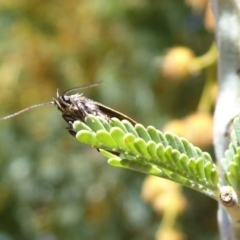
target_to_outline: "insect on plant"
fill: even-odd
[[[92,87],[98,86],[100,82],[80,87],[71,88],[65,92],[61,95],[59,95],[58,89],[56,94],[56,98],[53,98],[53,101],[45,103],[37,104],[29,107],[10,115],[0,118],[0,120],[6,120],[21,114],[34,108],[40,107],[48,105],[55,105],[62,114],[63,119],[68,123],[67,129],[71,135],[76,136],[76,132],[73,129],[73,123],[78,120],[85,123],[85,118],[90,114],[102,117],[108,121],[109,121],[114,117],[119,118],[117,119],[122,120],[127,119],[133,126],[137,123],[134,120],[125,115],[106,106],[100,103],[94,101],[85,97],[84,97],[82,93],[78,93],[70,95],[67,94],[77,90]]]

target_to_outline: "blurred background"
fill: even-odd
[[[56,94],[57,88],[62,93],[70,88],[102,81],[100,86],[84,90],[85,96],[126,114],[146,126],[152,125],[159,129],[174,132],[189,139],[193,143],[212,154],[212,114],[217,91],[216,82],[216,51],[214,43],[214,22],[207,0],[166,1],[150,0],[44,0],[0,0],[0,116],[8,115],[34,104],[51,101]],[[137,173],[109,166],[104,158],[95,150],[78,142],[65,129],[67,124],[63,120],[59,111],[53,106],[45,106],[28,112],[16,117],[0,123],[0,240],[89,240],[93,239],[116,240],[126,239],[137,240],[183,240],[218,239],[216,216],[217,204],[212,200],[198,193],[167,181]]]

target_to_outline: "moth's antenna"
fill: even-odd
[[[17,112],[13,114],[0,118],[0,121],[9,119],[16,116],[21,114],[34,108],[40,107],[48,105],[55,105],[55,101],[53,101],[51,102],[43,103],[34,105]],[[102,81],[91,84],[79,87],[72,88],[68,90],[64,93],[61,95],[66,95],[66,94],[78,89],[82,89],[98,86],[101,82]],[[59,97],[58,90],[57,92],[57,98]]]
[[[24,109],[13,114],[0,118],[0,122],[2,120],[6,120],[10,118],[14,117],[23,113],[24,112],[25,112],[34,108],[40,107],[48,105],[54,105],[54,102],[46,102],[48,103],[43,103],[34,105]]]
[[[63,95],[65,95],[75,90],[82,89],[84,89],[98,86],[99,85],[103,82],[101,81],[91,84],[85,85],[86,86],[76,87],[72,88],[63,93]]]

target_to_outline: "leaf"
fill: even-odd
[[[157,167],[153,165],[151,165],[151,169],[149,170],[149,174],[156,176],[158,176],[163,177],[164,175],[162,170]]]
[[[163,134],[163,133],[151,126],[147,128],[140,124],[132,125],[126,119],[122,121],[116,118],[114,118],[108,122],[106,120],[102,121],[101,117],[89,116],[84,127],[84,122],[79,129],[83,129],[77,133],[78,139],[100,149],[101,154],[107,157],[110,165],[129,169],[166,178],[175,181],[202,192],[214,198],[218,198],[218,183],[219,179],[216,167],[212,162],[211,156],[207,153],[194,146],[186,140],[170,133]]]
[[[125,126],[120,120],[116,118],[112,118],[110,122],[110,125],[113,127],[117,127],[121,129],[124,133],[127,133],[128,132]]]
[[[236,117],[233,122],[233,124],[237,140],[239,146],[240,144],[240,118],[238,117]]]
[[[196,162],[196,168],[198,177],[202,180],[206,179],[205,178],[204,167],[204,160],[203,158],[199,158]]]
[[[238,182],[237,184],[236,178],[232,173],[228,172],[226,172],[225,175],[225,177],[227,181],[230,185],[231,186],[234,188],[237,188]]]
[[[110,132],[111,128],[111,126],[110,126],[108,121],[106,119],[102,118],[98,118],[99,120],[102,124],[106,130],[106,131]]]
[[[120,158],[116,158],[112,157],[114,158],[109,158],[108,160],[108,164],[115,167],[119,167],[123,168],[123,165],[121,163],[122,160]]]
[[[102,149],[100,149],[99,152],[104,156],[108,158],[112,158],[120,160],[122,159],[118,157],[114,154],[112,152],[106,151]]]
[[[189,143],[186,139],[182,138],[182,140],[184,147],[186,155],[190,158],[194,158],[196,159],[198,158],[198,154],[196,150],[193,146],[193,145]]]
[[[237,189],[239,185],[239,168],[235,162],[231,162],[229,165],[227,176],[228,176],[228,180],[235,189]]]
[[[207,181],[211,183],[212,181],[211,176],[212,168],[212,164],[209,162],[207,162],[204,166],[204,170],[205,176]]]
[[[236,179],[239,174],[239,168],[236,163],[232,162],[229,164],[229,171],[234,177],[235,175]]]
[[[158,144],[157,144],[156,148],[156,152],[158,157],[158,161],[164,163],[162,164],[167,164],[168,161],[166,157],[165,158],[164,146],[160,143]]]
[[[239,168],[240,168],[240,156],[238,152],[233,158],[233,163],[234,161]]]
[[[185,150],[183,143],[181,140],[182,139],[176,136],[177,135],[173,135],[176,146],[176,148],[179,152],[183,153]]]
[[[134,127],[130,122],[126,120],[122,120],[122,122],[124,125],[127,131],[127,132],[132,134],[136,137],[138,137],[138,134]]]
[[[180,161],[181,155],[179,151],[175,150],[172,151],[172,156],[171,156],[177,168],[182,171],[186,171],[185,170],[182,166]]]
[[[123,130],[121,128],[117,127],[113,127],[110,131],[110,134],[112,138],[117,144],[121,149],[125,149],[126,150],[127,148],[123,140],[125,134]]]
[[[139,138],[135,138],[134,143],[134,145],[139,154],[146,158],[146,159],[150,159],[151,157],[148,152],[147,150],[147,146],[145,141],[143,139]]]
[[[216,168],[212,168],[211,172],[211,176],[212,184],[214,187],[218,185],[219,181],[219,176]]]
[[[112,149],[117,149],[118,147],[118,143],[117,145],[116,141],[114,141],[110,133],[106,131],[102,130],[98,130],[96,134],[96,137],[99,142],[103,143],[107,146]]]
[[[167,160],[167,164],[171,166],[173,169],[176,168],[176,165],[173,158],[172,159],[172,154],[173,150],[171,146],[167,146],[164,151],[164,154]]]
[[[180,157],[179,161],[181,165],[183,170],[187,173],[189,174],[190,172],[188,164],[188,156],[187,158],[186,154],[181,154]]]
[[[169,144],[166,138],[163,133],[157,130],[158,136],[159,134],[160,141],[164,147],[167,147]]]
[[[197,161],[191,158],[192,159],[189,159],[188,165],[190,172],[192,176],[196,176],[197,178],[197,166],[196,168]]]
[[[76,121],[73,123],[73,127],[74,131],[78,132],[78,131],[82,130],[86,130],[91,132],[92,131],[90,127],[87,126],[87,125],[80,121]]]
[[[205,163],[208,162],[212,162],[212,159],[209,153],[207,152],[202,152],[202,154],[201,154],[204,159]],[[201,150],[200,149],[200,151],[201,151]]]
[[[98,148],[99,147],[101,146],[96,138],[96,133],[87,131],[88,130],[82,130],[77,133],[76,137],[79,141],[90,145]]]
[[[178,149],[174,136],[175,135],[169,134],[171,133],[166,133],[165,136],[167,140],[169,145],[174,149]]]
[[[135,125],[136,132],[137,132],[139,137],[141,138],[146,142],[150,141],[151,140],[150,136],[147,131],[143,126],[144,125],[142,125],[138,123],[138,124]]]
[[[134,145],[134,142],[136,138],[132,133],[127,133],[126,135],[125,133],[123,140],[125,144],[131,153],[132,152],[134,154],[139,154]]]
[[[89,127],[93,130],[91,131],[95,131],[95,132],[99,130],[106,130],[104,126],[101,122],[96,116],[92,115],[88,115],[85,119],[85,121],[88,126]]]
[[[153,141],[157,144],[161,142],[161,140],[157,131],[153,126],[149,126],[148,128],[147,126],[147,130],[150,137],[152,141]]]
[[[158,157],[157,158],[156,147],[156,143],[154,141],[150,140],[151,141],[148,141],[146,146],[147,148],[147,150],[152,159],[157,159]]]
[[[225,156],[221,161],[222,168],[224,169],[225,173],[224,172],[225,177],[228,182],[236,191],[240,190],[240,139],[240,119],[238,115],[233,121],[233,129],[230,135],[231,135],[231,141],[228,148],[225,152]]]

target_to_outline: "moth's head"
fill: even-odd
[[[60,96],[57,90],[57,97],[55,98],[53,98],[53,102],[62,113],[69,114],[67,113],[71,114],[72,111],[77,110],[77,104],[82,97],[82,94],[66,95],[65,93],[61,95]]]

